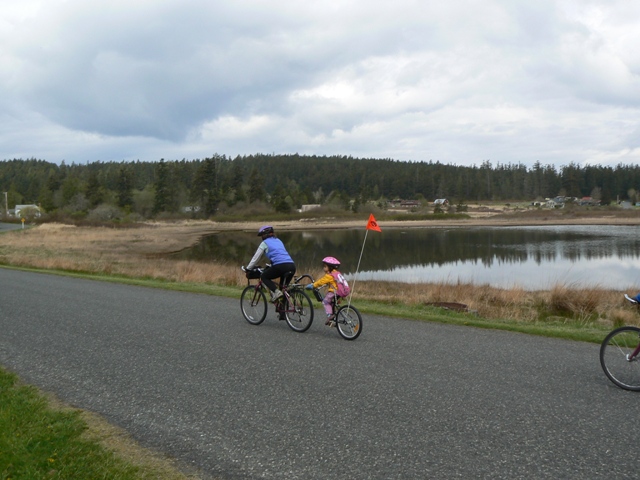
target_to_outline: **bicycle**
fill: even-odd
[[[307,331],[313,322],[314,312],[312,301],[303,290],[304,285],[300,284],[303,279],[312,277],[306,274],[293,278],[293,283],[287,282],[294,276],[292,271],[280,278],[280,288],[283,294],[274,304],[279,320],[285,320],[291,329],[301,333]],[[242,269],[246,274],[248,285],[241,294],[241,310],[245,319],[252,325],[260,325],[265,319],[267,314],[268,306],[265,290],[269,290],[264,286],[260,276],[264,270],[261,266],[251,270],[246,270],[243,266]],[[252,279],[258,279],[258,283],[254,285],[250,284]]]
[[[348,305],[341,305],[343,298],[336,294],[332,301],[333,322],[335,325],[340,336],[346,340],[355,340],[362,332],[363,325],[361,313],[353,306],[349,303]],[[317,301],[322,302],[323,298],[322,292],[315,288],[312,290]],[[313,278],[309,277],[312,283],[314,282]]]
[[[623,389],[634,391],[640,391],[640,328],[633,326],[623,326],[612,331],[606,336],[601,345],[600,352],[600,362],[605,374],[614,384]]]

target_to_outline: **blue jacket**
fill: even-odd
[[[294,263],[291,257],[284,246],[282,241],[275,237],[268,237],[261,243],[248,266],[247,269],[251,269],[257,265],[263,254],[267,254],[266,255],[272,265],[276,265],[286,263]]]

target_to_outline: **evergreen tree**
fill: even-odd
[[[264,188],[264,180],[258,169],[254,167],[250,173],[249,182],[249,204],[257,201],[263,201],[266,196]]]
[[[68,175],[64,180],[61,187],[62,197],[63,206],[69,204],[75,196],[82,192],[82,190],[79,178],[75,175]]]
[[[537,162],[529,169],[519,164],[492,164],[487,160],[479,166],[458,166],[432,162],[404,162],[387,159],[358,159],[346,156],[265,155],[259,154],[228,159],[216,154],[211,159],[150,162],[117,162],[59,165],[36,159],[0,161],[0,192],[7,192],[11,202],[38,203],[49,213],[60,207],[67,213],[73,213],[74,208],[92,208],[111,199],[119,205],[132,205],[136,212],[149,216],[152,205],[154,213],[177,211],[179,206],[191,201],[201,204],[203,214],[211,215],[223,198],[230,206],[239,201],[265,201],[271,194],[274,208],[296,207],[304,203],[329,203],[332,197],[325,198],[325,192],[332,192],[334,205],[347,208],[357,196],[362,206],[366,201],[384,199],[447,198],[454,202],[461,198],[472,200],[530,201],[554,197],[562,191],[573,197],[588,196],[596,187],[601,193],[603,202],[635,198],[640,188],[640,165],[609,166],[570,164],[559,168]],[[260,172],[271,172],[267,185]]]
[[[158,163],[155,170],[155,188],[154,203],[152,211],[153,215],[156,215],[163,212],[170,211],[173,191],[169,166],[162,158]]]
[[[203,214],[206,218],[214,215],[219,203],[219,196],[217,184],[217,170],[215,158],[208,158],[200,166],[196,174],[194,181],[194,188],[192,195],[197,201],[202,209]]]
[[[118,172],[118,181],[116,187],[117,190],[118,206],[122,208],[131,208],[133,204],[133,175],[130,169],[123,165]]]
[[[104,199],[104,191],[99,182],[98,177],[97,171],[92,170],[89,175],[85,192],[85,195],[90,204],[91,208],[94,208],[103,203]]]

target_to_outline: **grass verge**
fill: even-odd
[[[395,305],[369,301],[359,301],[353,303],[361,312],[373,314],[454,325],[467,326],[486,329],[501,330],[562,339],[595,343],[600,343],[611,330],[608,326],[568,319],[548,320],[537,322],[521,322],[511,319],[489,319],[480,317],[473,313],[461,313],[436,307],[426,306]]]
[[[108,478],[124,480],[159,479],[179,480],[189,478],[177,470],[169,460],[154,455],[138,446],[122,432],[88,413],[57,405],[55,401],[46,397],[34,387],[20,384],[16,375],[0,368],[0,479],[85,479]]]

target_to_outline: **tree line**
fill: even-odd
[[[108,217],[124,213],[149,218],[172,214],[185,214],[205,218],[255,205],[285,213],[307,204],[336,204],[350,210],[370,201],[382,206],[394,199],[429,201],[446,197],[452,203],[492,201],[530,201],[558,196],[596,197],[604,206],[617,199],[636,201],[636,189],[640,182],[640,165],[603,166],[571,164],[559,167],[537,163],[530,167],[520,164],[492,164],[489,160],[473,166],[461,166],[436,162],[407,162],[388,159],[355,158],[348,156],[271,155],[259,154],[231,158],[217,154],[205,159],[146,162],[135,161],[58,164],[36,159],[16,159],[0,161],[0,188],[10,209],[17,204],[37,204],[47,213],[61,212],[80,217],[92,214]]]

